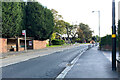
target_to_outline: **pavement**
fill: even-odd
[[[112,63],[112,52],[110,51],[103,51],[103,53]],[[119,52],[116,52],[116,58],[118,61],[119,56]]]
[[[85,80],[83,79],[88,80],[98,80],[96,79],[100,80],[98,79],[103,80],[120,80],[120,74],[118,72],[114,71],[112,71],[112,65],[110,60],[104,55],[102,51],[99,51],[97,48],[99,47],[94,47],[92,48],[84,53],[84,54],[80,56],[79,60],[77,62],[73,67],[67,74],[65,77],[65,79],[76,78],[76,79]]]

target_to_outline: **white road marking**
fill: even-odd
[[[56,78],[55,80],[62,80],[67,74],[75,64],[79,59],[79,58],[88,48],[89,47],[85,48],[79,52],[82,54],[80,54],[75,58],[72,60],[70,64],[72,65],[66,67]]]

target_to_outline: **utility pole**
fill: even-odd
[[[118,20],[120,23],[120,2],[119,0],[118,7]],[[118,28],[118,36],[120,36],[120,31],[119,33],[120,27],[119,25]],[[120,60],[120,45],[119,47],[119,62]],[[119,46],[120,44],[120,37],[119,38]]]
[[[116,32],[115,19],[115,0],[113,0],[112,3],[112,70],[115,71],[116,71]]]

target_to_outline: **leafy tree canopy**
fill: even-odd
[[[79,38],[82,38],[80,39],[90,41],[91,40],[93,31],[91,31],[90,27],[88,25],[81,23],[80,22],[78,30],[78,34]]]
[[[23,2],[2,2],[2,37],[7,38],[11,37],[15,37],[16,35],[16,37],[21,35],[21,32],[24,26],[26,26],[24,24],[24,20],[25,12],[24,14],[25,3]]]
[[[26,26],[27,34],[30,36],[36,38],[34,39],[44,40],[48,39],[52,33],[53,31],[54,24],[53,20],[53,16],[52,12],[48,9],[44,7],[40,4],[37,2],[33,2],[35,3],[28,2],[27,4],[26,11],[27,20],[26,24],[27,22]]]

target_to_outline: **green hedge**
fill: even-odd
[[[64,40],[54,39],[52,41],[52,45],[61,45],[65,43],[65,41]]]
[[[100,46],[102,46],[107,45],[112,46],[112,39],[111,35],[108,35],[101,38]],[[116,38],[116,42],[117,44],[116,45],[118,46],[118,35]]]

